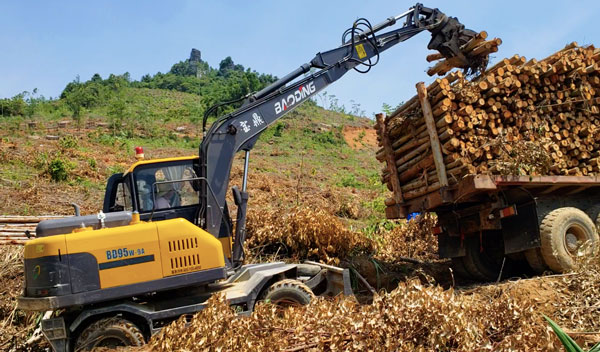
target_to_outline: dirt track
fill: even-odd
[[[378,144],[376,130],[370,127],[365,127],[345,126],[343,129],[343,133],[344,139],[349,146],[354,149],[377,148]]]

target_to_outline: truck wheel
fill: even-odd
[[[575,263],[574,259],[579,255],[589,255],[597,252],[599,241],[598,232],[594,223],[587,214],[577,208],[569,207],[564,207],[552,211],[543,218],[540,228],[541,246],[541,253],[547,265],[555,272],[563,272],[571,270],[575,267]],[[579,253],[583,244],[589,246],[584,253]]]
[[[457,276],[468,279],[472,276],[466,269],[463,262],[463,258],[461,257],[455,257],[457,258],[452,258],[452,262],[451,267],[454,272]]]
[[[499,243],[503,243],[501,236],[489,232],[482,235],[483,246],[481,246],[478,234],[466,237],[464,242],[465,246],[465,256],[462,258],[464,267],[471,277],[479,280],[488,281],[496,280],[500,272],[502,264],[503,251],[495,247]]]
[[[583,211],[591,218],[589,219],[595,220],[595,225],[598,233],[600,234],[600,205],[595,205]]]
[[[541,252],[540,248],[531,248],[524,252],[526,259],[529,265],[536,273],[540,274],[546,271],[548,267],[545,262]]]
[[[285,279],[275,283],[269,287],[264,296],[265,301],[284,307],[298,305],[308,305],[314,297],[314,294],[308,286],[297,280],[289,279]]]
[[[78,337],[75,346],[76,351],[82,350],[89,351],[99,347],[104,347],[111,348],[133,346],[141,346],[145,344],[144,335],[138,327],[130,321],[119,317],[111,317],[98,320],[86,327]]]

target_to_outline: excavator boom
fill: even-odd
[[[242,150],[246,152],[246,160],[242,190],[233,189],[235,200],[238,206],[238,211],[233,260],[238,266],[242,261],[242,245],[245,235],[246,183],[249,152],[253,147],[261,133],[270,125],[353,69],[365,74],[378,62],[380,54],[393,46],[410,38],[423,31],[429,31],[433,36],[427,47],[436,50],[447,58],[460,57],[464,67],[470,67],[469,59],[461,53],[460,47],[477,34],[467,29],[455,18],[446,16],[437,9],[431,9],[418,4],[409,10],[373,26],[366,19],[359,19],[344,33],[341,46],[331,50],[317,53],[313,59],[260,91],[248,96],[245,104],[236,111],[218,118],[206,132],[200,147],[200,174],[203,186],[201,192],[199,219],[198,223],[207,231],[217,237],[227,237],[232,236],[230,221],[227,215],[225,200],[229,182],[232,162],[235,154]],[[383,32],[397,24],[404,19],[403,24],[398,28]],[[204,124],[209,116],[205,115]]]

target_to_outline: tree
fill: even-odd
[[[382,112],[389,116],[393,111],[393,107],[390,105],[386,103],[383,103],[381,108]]]
[[[173,65],[170,70],[169,73],[179,76],[196,76],[196,75],[198,68],[197,62],[189,62],[189,60],[185,60],[187,61],[181,61]]]
[[[34,88],[31,93],[27,92],[23,92],[23,96],[27,96],[26,102],[27,104],[25,108],[25,114],[28,118],[32,118],[35,113],[36,110],[39,103],[39,102],[44,100],[43,96],[39,97],[36,97],[38,90],[37,88]]]
[[[227,71],[233,69],[234,65],[234,63],[231,57],[229,56],[228,56],[220,62],[219,67],[219,73],[221,74],[225,74],[226,72]]]
[[[148,83],[152,81],[152,76],[151,78],[150,74],[146,74],[141,77],[141,82]]]
[[[243,66],[238,64],[236,65],[233,60],[230,56],[228,56],[220,62],[219,67],[219,75],[225,75],[230,71],[241,71],[243,72],[245,70]]]
[[[93,75],[90,81],[92,82],[101,83],[103,80],[101,76],[97,73]]]
[[[123,117],[119,111],[123,111],[121,101],[124,101],[123,90],[128,87],[175,90],[200,95],[202,98],[193,113],[201,115],[205,109],[216,103],[238,99],[253,91],[257,91],[277,80],[276,76],[256,72],[234,63],[232,57],[227,57],[221,61],[218,70],[209,66],[207,62],[186,60],[175,63],[167,74],[159,72],[154,75],[146,74],[138,81],[132,81],[128,72],[121,75],[110,74],[108,78],[104,79],[98,74],[94,74],[89,81],[81,82],[79,76],[67,84],[61,95],[61,100],[73,113],[74,118],[78,120],[85,109],[92,109],[98,106],[104,106],[111,111],[111,119],[115,120],[114,126],[118,125]],[[226,106],[220,109],[220,113],[227,113],[236,108],[238,104]],[[179,111],[184,116],[189,116],[191,110]]]
[[[117,131],[121,130],[124,123],[125,123],[127,128],[126,132],[130,135],[132,134],[130,129],[129,122],[130,113],[129,108],[126,102],[123,92],[121,91],[112,98],[109,103],[108,108],[108,115],[110,119],[110,127],[115,135]]]
[[[73,119],[79,124],[81,121],[81,114],[85,104],[86,100],[85,94],[80,84],[76,86],[72,86],[70,90],[67,94],[64,94],[64,100],[66,104],[73,113]]]
[[[107,80],[105,82],[106,85],[114,91],[118,91],[122,88],[129,86],[129,73],[126,73],[122,75],[117,75],[111,74]]]
[[[27,105],[24,99],[23,93],[16,95],[9,99],[0,99],[0,116],[24,116]]]

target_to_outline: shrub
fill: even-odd
[[[11,98],[0,99],[0,116],[24,116],[27,105],[23,98],[23,94],[19,94]]]
[[[281,137],[282,135],[282,133],[285,128],[285,124],[278,122],[275,127],[275,130],[273,134],[274,137]]]
[[[315,142],[319,144],[341,145],[345,142],[338,135],[332,131],[327,131],[325,132],[319,133],[315,135],[312,137]]]
[[[59,143],[60,148],[63,149],[72,149],[77,147],[78,146],[78,142],[77,138],[71,135],[67,135],[60,138]]]
[[[337,183],[338,186],[343,187],[348,187],[357,188],[363,186],[363,184],[357,180],[356,181],[356,177],[352,174],[348,174],[343,176],[342,177]]]
[[[75,167],[72,163],[64,160],[59,157],[55,157],[48,165],[48,169],[47,170],[50,175],[52,180],[56,182],[66,181],[69,177],[70,171]]]

